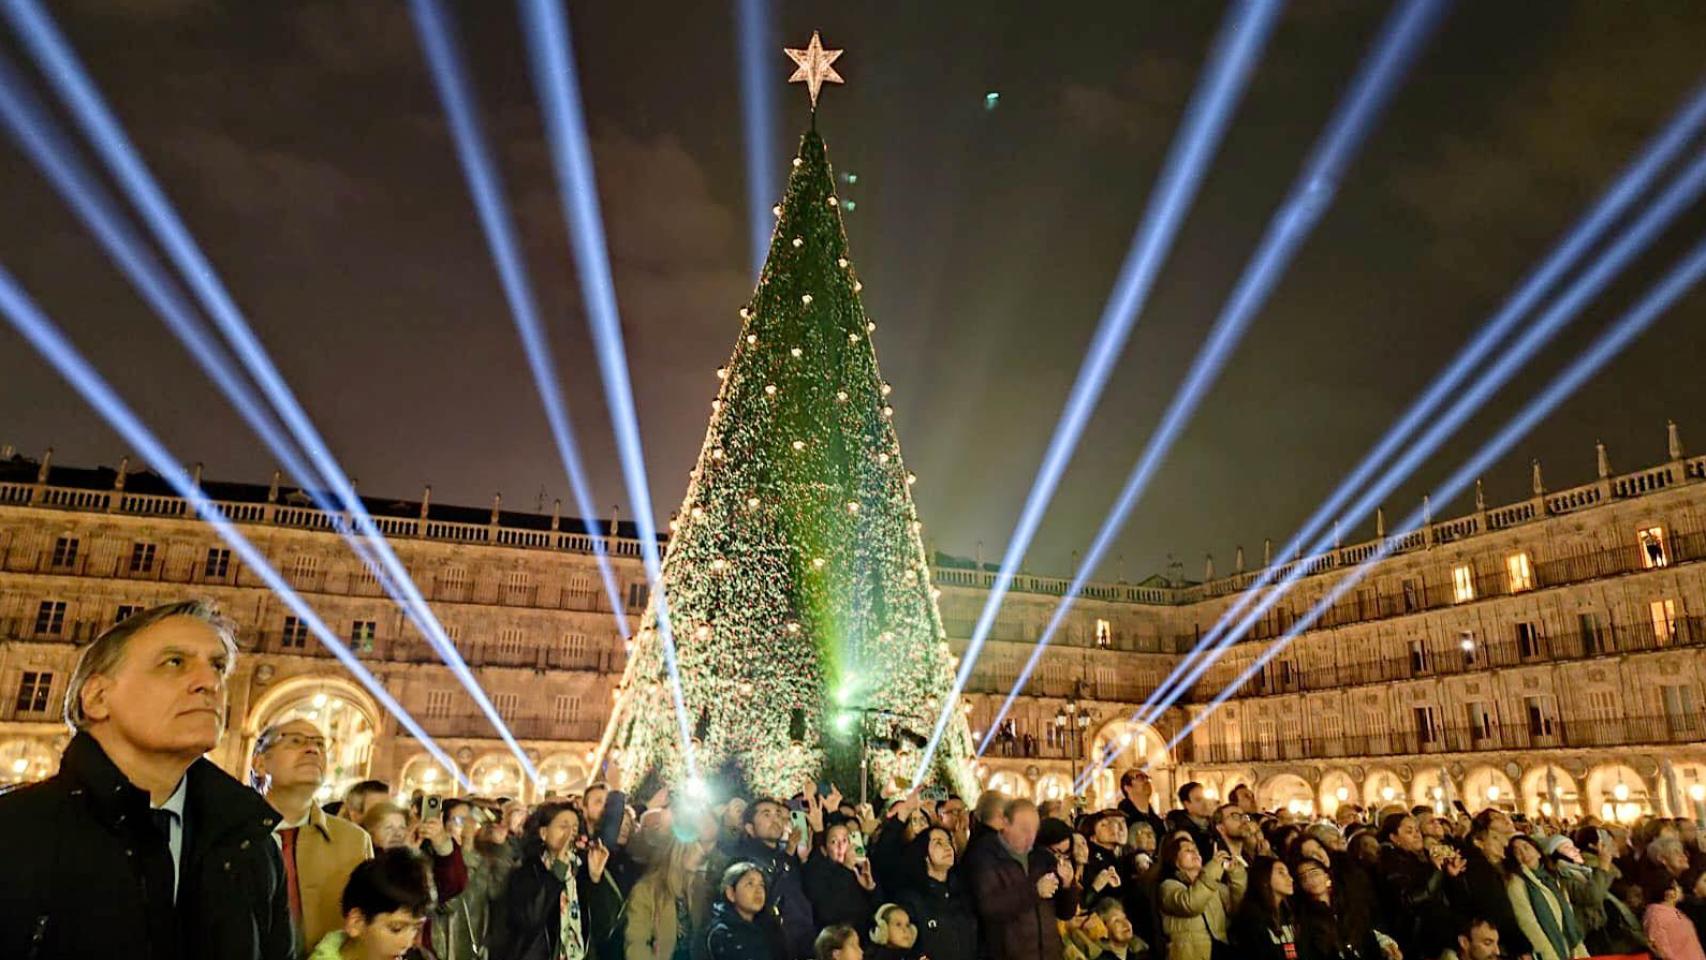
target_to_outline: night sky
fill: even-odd
[[[53,11],[335,451],[365,492],[483,505],[499,490],[511,509],[570,498],[403,3],[64,0]],[[779,3],[777,36],[796,47],[820,28],[848,85],[825,89],[820,124],[838,171],[858,173],[848,227],[927,534],[937,549],[998,558],[1223,13],[1217,3],[1155,3],[1022,3],[786,2]],[[1285,538],[1704,75],[1706,4],[1594,1],[1579,3],[1460,2],[1410,74],[1322,222],[1158,476],[1102,575],[1138,578],[1177,562],[1194,579],[1208,551],[1225,572],[1239,543],[1257,560],[1263,537]],[[732,3],[575,1],[569,4],[656,506],[662,519],[679,503],[750,283],[744,154]],[[1065,574],[1103,515],[1387,8],[1324,0],[1295,3],[1280,26],[1031,553],[1030,570]],[[266,481],[274,464],[11,143],[0,146],[0,259],[112,378],[185,461],[204,461],[209,477]],[[625,501],[513,5],[492,0],[456,5],[463,43],[501,161],[601,504]],[[1603,439],[1620,471],[1661,461],[1667,416],[1698,449],[1706,448],[1706,296],[1697,291],[1526,440],[1486,482],[1493,503],[1527,496],[1529,458],[1539,457],[1554,488],[1592,479],[1594,440]],[[121,444],[8,328],[0,330],[0,442],[76,464],[117,463]],[[1706,228],[1700,205],[1387,508],[1401,516]],[[774,50],[778,166],[766,191],[776,197],[807,111],[802,87],[781,87],[793,64]],[[24,62],[6,34],[0,53]]]

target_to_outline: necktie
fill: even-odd
[[[299,942],[304,935],[302,906],[297,874],[296,847],[298,828],[292,827],[279,831],[279,836],[284,867],[292,925]]]

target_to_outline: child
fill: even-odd
[[[863,953],[857,931],[851,925],[840,924],[829,926],[819,933],[814,944],[815,960],[863,960]]]
[[[344,915],[344,929],[326,934],[308,960],[398,960],[414,945],[431,903],[431,893],[426,864],[408,849],[380,849],[373,858],[354,867],[339,902]]]

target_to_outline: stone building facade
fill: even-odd
[[[1097,583],[1087,586],[983,756],[978,775],[988,785],[1045,799],[1065,796],[1081,774],[1096,801],[1112,801],[1118,772],[1141,762],[1167,794],[1190,779],[1219,795],[1248,782],[1264,806],[1328,812],[1340,803],[1404,802],[1632,816],[1649,810],[1706,814],[1706,457],[1686,457],[1673,425],[1666,462],[1631,474],[1612,474],[1602,448],[1594,482],[1548,492],[1537,464],[1529,498],[1467,515],[1433,522],[1405,537],[1345,545],[1300,562],[1307,574],[1213,667],[1149,725],[1132,721],[1146,697],[1259,578],[1240,553],[1232,574],[1196,582]],[[542,779],[534,785],[451,674],[339,537],[335,522],[287,487],[205,482],[206,489],[457,765],[441,769],[245,567],[149,473],[67,467],[0,453],[0,784],[51,773],[66,732],[58,719],[68,675],[81,646],[128,611],[187,596],[211,596],[238,623],[244,654],[230,686],[231,729],[214,759],[240,773],[256,732],[280,716],[305,715],[334,731],[336,785],[371,776],[407,788],[450,789],[461,778],[479,792],[532,797],[581,785],[625,662],[624,641],[648,600],[633,529],[619,524],[608,540],[617,604],[602,581],[585,524],[553,515],[432,504],[429,498],[365,503]],[[1017,579],[967,689],[965,706],[980,737],[1021,670],[1068,582],[1024,574]],[[980,563],[940,557],[933,571],[950,642],[962,651],[995,574]],[[1292,630],[1299,617],[1384,543],[1390,553],[1307,630]],[[1297,635],[1206,720],[1207,703],[1289,631]],[[1112,754],[1107,770],[1086,776],[1088,759]]]

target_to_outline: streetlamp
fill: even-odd
[[[1081,704],[1082,680],[1075,681],[1073,693],[1056,711],[1054,722],[1069,752],[1069,759],[1073,784],[1078,782],[1078,763],[1084,736],[1093,719],[1093,712]]]

